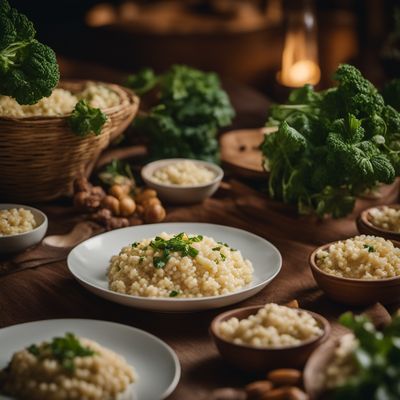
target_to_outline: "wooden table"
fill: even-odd
[[[55,318],[88,318],[115,321],[143,329],[156,335],[167,342],[177,353],[182,366],[182,377],[176,391],[170,396],[170,400],[206,400],[212,389],[225,386],[241,386],[254,378],[232,368],[221,359],[209,336],[208,330],[211,319],[223,310],[216,310],[185,314],[164,314],[140,311],[103,300],[90,293],[78,284],[67,271],[66,262],[58,262],[32,270],[27,270],[0,278],[0,327],[31,321]],[[318,221],[311,217],[299,217],[293,209],[268,199],[265,195],[232,181],[230,189],[221,190],[216,197],[199,205],[170,209],[166,221],[210,222],[238,227],[262,236],[277,246],[283,257],[283,269],[275,280],[256,296],[243,302],[237,306],[262,304],[266,302],[284,303],[297,298],[302,307],[321,313],[332,321],[349,308],[334,303],[327,299],[315,284],[308,266],[308,255],[318,245],[334,240],[342,239],[356,234],[355,213],[346,219]],[[41,207],[48,214],[50,226],[49,233],[66,233],[80,218],[69,205],[57,205],[53,204]],[[397,184],[385,189],[384,198],[374,203],[394,202],[398,194]],[[249,110],[248,97],[234,97],[235,104]],[[253,104],[252,110],[260,110],[256,117],[261,120],[265,117],[264,106]],[[372,202],[364,200],[358,202],[356,213]],[[248,91],[250,97],[266,104],[266,100]],[[338,332],[335,324],[333,332]]]

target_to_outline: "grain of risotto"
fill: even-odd
[[[321,336],[323,332],[316,319],[310,313],[300,310],[272,303],[268,303],[255,314],[240,320],[234,317],[220,323],[217,328],[220,336],[226,340],[238,344],[248,345],[259,348],[267,348],[285,346],[293,346],[301,344],[303,341]]]
[[[386,206],[381,207],[383,208],[374,208],[369,211],[369,221],[375,226],[382,229],[392,231],[400,234],[400,209],[397,209]]]
[[[31,231],[37,226],[34,216],[31,211],[23,208],[13,208],[11,209],[6,209],[0,210],[0,237],[3,236],[13,235]]]
[[[211,182],[216,176],[215,172],[212,171],[206,167],[192,161],[184,160],[183,161],[175,162],[159,168],[155,170],[152,177],[154,181],[165,184],[178,185],[199,185]]]
[[[138,296],[149,297],[179,297],[186,298],[223,295],[237,291],[252,281],[253,268],[251,262],[243,258],[240,251],[231,248],[226,244],[215,241],[212,237],[189,235],[183,233],[176,235],[161,233],[158,237],[137,242],[123,248],[119,254],[112,257],[108,272],[109,286],[111,290],[121,293]]]
[[[8,367],[0,372],[0,391],[18,399],[31,400],[115,400],[119,399],[131,390],[129,385],[136,380],[135,372],[125,359],[112,351],[91,340],[78,337],[72,334],[67,334],[63,338],[55,338],[50,342],[46,342],[36,345],[32,345],[27,348],[14,353]]]
[[[328,249],[318,251],[315,258],[316,265],[324,272],[340,277],[359,279],[385,279],[400,276],[400,249],[394,246],[392,242],[383,238],[374,236],[361,235],[346,240],[333,243]]]
[[[48,97],[43,98],[35,104],[31,105],[21,105],[13,98],[6,96],[0,96],[0,116],[21,118],[22,117],[49,116],[63,116],[71,113],[78,101],[82,99],[87,100],[92,107],[103,109],[118,105],[120,101],[119,96],[113,91],[104,85],[97,84],[93,82],[88,82],[82,92],[74,94],[67,90],[61,88],[57,88],[53,90],[52,94]]]

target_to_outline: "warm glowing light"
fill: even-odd
[[[288,28],[285,39],[284,47],[282,55],[282,65],[281,70],[278,74],[278,80],[282,85],[290,87],[300,87],[308,83],[316,86],[320,80],[321,74],[318,62],[318,56],[315,17],[310,7],[306,7],[302,10],[298,10],[290,16],[288,22]]]

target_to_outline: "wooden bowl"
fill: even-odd
[[[339,343],[339,339],[330,339],[314,351],[308,360],[304,369],[303,376],[304,387],[311,400],[321,399],[325,391],[323,384],[323,380],[324,378],[323,373],[334,357],[334,352]]]
[[[392,231],[377,227],[377,226],[373,225],[369,218],[371,209],[383,209],[384,205],[379,206],[371,207],[361,212],[356,221],[358,231],[362,234],[379,236],[389,240],[393,240],[400,241],[400,233]],[[392,205],[387,205],[387,207],[396,209],[400,209],[400,204],[390,204]]]
[[[368,280],[340,277],[324,272],[317,266],[315,261],[316,253],[321,250],[326,250],[331,245],[337,242],[332,242],[319,247],[312,252],[309,258],[309,264],[313,275],[318,285],[325,293],[329,297],[333,300],[343,304],[355,306],[370,305],[379,302],[383,304],[390,304],[400,301],[400,276],[386,279],[378,279]],[[400,247],[400,243],[392,240],[395,247]]]
[[[316,319],[323,330],[323,334],[321,336],[307,340],[296,346],[286,346],[266,348],[256,348],[251,346],[232,343],[221,337],[218,332],[218,324],[231,318],[235,317],[241,320],[257,312],[262,306],[250,306],[225,312],[215,317],[210,326],[210,333],[221,355],[230,363],[240,369],[250,372],[264,372],[271,369],[282,368],[302,368],[313,351],[322,343],[327,339],[330,333],[330,324],[326,319],[318,314],[309,311],[298,309],[300,311],[306,311]]]

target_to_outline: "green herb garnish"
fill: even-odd
[[[375,249],[372,245],[364,244],[363,247],[368,250],[369,253],[374,252],[375,252]]]
[[[139,264],[143,263],[144,259],[144,256],[140,256],[139,260]]]
[[[381,331],[377,330],[367,316],[355,316],[349,312],[344,314],[340,317],[340,321],[343,325],[352,330],[359,344],[354,351],[353,356],[353,360],[357,368],[357,373],[353,376],[349,377],[345,383],[334,390],[330,398],[337,400],[365,400],[400,399],[400,386],[397,379],[400,375],[400,316],[394,317],[389,325]]]
[[[77,135],[81,137],[84,137],[92,133],[96,135],[100,134],[103,126],[106,122],[108,118],[106,114],[102,112],[99,108],[92,107],[86,100],[80,100],[76,105],[72,113],[68,118],[68,123],[72,131]]]
[[[218,246],[211,249],[214,251],[219,251],[221,248],[221,246]]]
[[[179,292],[175,290],[174,290],[170,292],[169,297],[174,297],[178,296]]]
[[[131,247],[134,248],[136,248],[139,244],[139,242],[135,242],[133,243],[132,243]]]
[[[226,256],[222,253],[220,253],[221,258],[223,261],[226,260]]]
[[[73,372],[75,368],[74,362],[74,358],[92,356],[96,353],[89,348],[83,346],[75,335],[71,333],[66,333],[64,337],[54,337],[51,342],[38,346],[34,344],[28,347],[27,350],[32,354],[39,358],[54,358],[61,364],[63,368],[69,372]]]
[[[161,252],[161,256],[157,257],[153,257],[153,264],[156,269],[164,268],[168,261],[170,257],[170,252],[180,252],[182,256],[186,256],[195,257],[199,254],[198,250],[191,246],[192,243],[199,242],[203,240],[203,236],[199,235],[190,237],[184,233],[180,233],[168,240],[166,240],[158,236],[153,240],[151,241],[150,245],[153,249]]]

